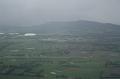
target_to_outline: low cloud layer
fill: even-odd
[[[44,23],[50,21],[65,21],[80,20],[80,19],[96,21],[109,23],[120,24],[120,10],[119,12],[120,4],[120,0],[0,0],[0,25],[38,25],[42,23]]]

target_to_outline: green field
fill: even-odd
[[[103,76],[105,72],[105,71],[110,63],[109,62],[119,63],[120,51],[120,41],[115,39],[119,39],[117,38],[112,38],[112,40],[108,40],[108,38],[96,38],[96,36],[88,35],[84,36],[66,35],[39,35],[41,34],[34,36],[25,36],[22,34],[12,34],[14,35],[6,34],[2,34],[4,35],[0,35],[0,79],[104,79]]]

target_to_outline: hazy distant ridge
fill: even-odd
[[[66,34],[70,34],[68,33],[73,34],[88,33],[101,33],[105,32],[105,33],[109,32],[107,33],[111,33],[115,32],[118,33],[120,29],[120,26],[118,25],[107,23],[103,23],[88,21],[81,20],[79,21],[63,22],[51,22],[44,24],[42,24],[38,26],[23,26],[25,27],[21,26],[0,26],[0,32],[6,32],[4,33],[14,32],[27,33],[25,32],[40,33],[57,33],[60,34],[58,33]]]

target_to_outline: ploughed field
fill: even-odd
[[[54,34],[35,34],[31,33],[27,34],[15,33],[0,33],[0,79],[117,79],[115,78],[120,79],[120,37],[118,34],[108,35],[99,35],[91,34],[87,35],[82,35]]]

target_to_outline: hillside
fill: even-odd
[[[63,22],[51,22],[44,24],[42,24],[38,26],[0,26],[0,32],[6,32],[4,33],[14,32],[27,33],[25,32],[40,33],[45,33],[45,34],[47,33],[52,34],[50,33],[54,34],[52,33],[56,34],[54,33],[61,34],[83,34],[98,33],[119,33],[120,27],[119,25],[112,24],[108,23],[103,23],[88,21],[81,20],[79,21]]]

